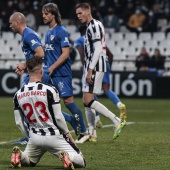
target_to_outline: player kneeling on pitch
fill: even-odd
[[[35,57],[35,56],[27,60],[26,64],[30,79],[28,84],[24,85],[21,89],[17,91],[14,97],[14,112],[15,120],[16,124],[19,128],[29,139],[28,144],[23,152],[16,146],[12,149],[11,163],[11,167],[18,168],[22,166],[36,166],[43,154],[47,151],[57,157],[62,161],[65,168],[72,169],[76,167],[85,167],[85,161],[79,148],[77,148],[76,144],[69,131],[61,110],[60,99],[57,90],[47,85],[41,83],[41,80],[43,73],[42,65],[43,61],[40,57]],[[29,133],[24,123],[24,118],[28,119],[29,125]]]

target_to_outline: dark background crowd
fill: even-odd
[[[122,25],[126,26],[130,31],[137,32],[147,31],[152,32],[158,31],[157,23],[158,19],[162,18],[166,19],[168,24],[170,17],[170,0],[93,0],[89,1],[77,0],[7,0],[5,1],[1,0],[0,4],[0,9],[1,31],[9,31],[9,25],[8,21],[11,14],[16,11],[19,11],[25,14],[27,21],[27,25],[37,30],[38,26],[43,24],[42,20],[41,11],[42,7],[45,3],[52,2],[57,3],[58,6],[63,19],[69,19],[69,24],[73,24],[77,25],[77,20],[74,8],[76,3],[83,2],[88,2],[91,4],[93,17],[103,22],[104,26],[107,28],[112,28],[116,31],[120,31],[121,24]]]
[[[123,27],[130,32],[136,32],[137,34],[143,32],[155,32],[162,31],[158,24],[158,20],[165,20],[168,26],[170,22],[170,0],[90,0],[41,0],[0,0],[0,31],[10,31],[9,24],[9,18],[11,14],[17,11],[21,12],[25,15],[26,19],[27,25],[28,26],[36,31],[38,30],[39,25],[43,25],[42,14],[42,9],[43,5],[47,3],[52,2],[56,3],[58,6],[63,20],[68,20],[67,25],[76,25],[78,29],[79,23],[75,13],[75,7],[76,3],[83,2],[87,2],[91,4],[92,10],[92,16],[96,19],[100,20],[104,25],[105,28],[108,33],[111,29],[111,34],[114,32],[124,32],[120,29]],[[165,57],[160,53],[159,49],[155,49],[155,52],[153,56],[149,56],[149,54],[146,50],[142,48],[139,56],[136,56],[136,67],[138,71],[151,71],[160,70],[160,71],[164,70]],[[166,28],[165,32],[170,32],[170,27]]]

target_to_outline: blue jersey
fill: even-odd
[[[46,32],[45,39],[45,57],[44,61],[46,66],[49,67],[55,63],[61,55],[62,53],[62,48],[67,47],[69,47],[69,35],[65,28],[63,26],[57,25],[51,30],[49,30]],[[54,70],[52,74],[52,78],[54,76],[68,76],[72,75],[71,68],[71,61],[70,56],[62,65]]]
[[[33,56],[34,56],[35,52],[34,51],[38,46],[42,46],[41,39],[37,33],[31,29],[27,27],[28,28],[25,28],[22,35],[21,42],[22,45],[21,45],[23,53],[24,53],[26,60]]]
[[[75,39],[74,46],[76,49],[78,46],[82,46],[84,49],[84,43],[85,35],[82,36],[80,36],[76,41]]]

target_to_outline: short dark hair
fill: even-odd
[[[91,9],[90,5],[88,4],[90,3],[82,2],[84,3],[80,3],[76,5],[76,10],[78,8]]]
[[[28,72],[34,72],[34,71],[42,68],[43,59],[40,57],[32,56],[34,57],[29,58],[26,62],[26,64]]]
[[[55,17],[56,23],[60,25],[61,25],[61,15],[59,10],[57,4],[53,3],[48,3],[43,6],[42,11],[46,11],[54,15]]]

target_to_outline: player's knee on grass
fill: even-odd
[[[36,165],[37,164],[30,161],[30,167],[35,167]]]

